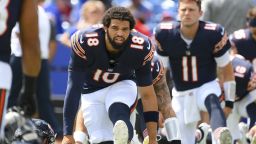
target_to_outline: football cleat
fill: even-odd
[[[198,129],[201,133],[201,138],[198,142],[197,140],[197,144],[206,144],[206,139],[210,129],[210,125],[206,123],[201,123],[198,128]]]
[[[217,128],[214,132],[214,137],[217,142],[217,144],[232,144],[232,137],[230,132],[228,128],[226,127],[221,127]]]
[[[114,144],[127,144],[128,142],[128,136],[129,136],[128,132],[128,128],[126,124],[123,120],[118,120],[115,124],[113,130],[114,140]]]

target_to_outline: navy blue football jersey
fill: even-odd
[[[154,56],[152,63],[151,61],[151,66],[152,68],[151,69],[153,81],[153,85],[154,84],[161,79],[164,73],[164,68],[162,62],[156,57],[158,56]]]
[[[9,62],[11,51],[10,43],[11,33],[14,26],[19,19],[21,11],[22,0],[1,0],[0,3],[0,46],[0,61]]]
[[[170,63],[170,67],[172,67],[172,71],[174,82],[175,87],[178,91],[182,91],[198,87],[207,82],[214,80],[216,77],[216,64],[215,57],[219,57],[226,53],[230,48],[230,43],[226,34],[223,27],[217,24],[200,21],[199,24],[199,28],[195,37],[189,46],[183,39],[181,35],[180,28],[180,22],[162,23],[157,26],[154,31],[156,40],[160,43],[161,47],[157,49],[158,54],[164,56],[168,56]]]
[[[233,68],[235,77],[236,85],[236,100],[240,100],[244,97],[250,92],[248,90],[247,92],[247,87],[250,80],[251,76],[253,72],[253,68],[251,63],[248,61],[242,58],[238,57],[234,57],[232,61]]]
[[[256,41],[253,39],[252,34],[249,29],[240,29],[242,30],[235,31],[230,37],[232,44],[237,48],[238,54],[242,55],[243,57],[251,62],[254,60],[256,61]]]
[[[134,80],[138,86],[147,86],[152,84],[151,65],[151,61],[154,55],[154,49],[151,44],[149,38],[136,31],[131,32],[127,41],[124,49],[121,54],[113,57],[109,55],[106,49],[105,38],[105,32],[103,27],[98,26],[94,26],[85,30],[76,32],[72,37],[72,49],[71,60],[69,66],[69,71],[80,71],[84,72],[85,77],[84,82],[83,93],[89,93],[108,86],[119,81],[124,80]]]

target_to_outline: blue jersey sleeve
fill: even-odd
[[[151,69],[153,81],[153,85],[154,84],[162,78],[164,74],[164,68],[162,62],[156,57],[158,56],[154,56],[154,58],[151,64],[152,68]]]
[[[215,57],[219,57],[225,54],[231,47],[231,46],[227,33],[225,31],[224,27],[223,27],[219,25],[217,25],[216,28],[215,34],[211,36],[214,36],[215,43],[214,50],[214,55]],[[204,27],[207,27],[207,23],[206,26]]]
[[[152,47],[152,45],[150,41],[148,40],[146,43],[148,44],[144,47],[147,49],[147,52],[145,56],[144,57],[142,65],[137,69],[135,70],[137,85],[140,86],[148,86],[152,84],[152,79],[153,81],[151,71],[151,60],[153,59],[154,53],[154,47]]]
[[[85,40],[84,36],[83,38],[83,33],[81,31],[77,31],[76,33],[72,35],[71,40],[71,47],[72,51],[71,52],[71,56],[69,64],[69,70],[74,70],[83,71],[86,66],[88,62],[87,60],[88,60],[86,53],[85,46],[83,45]]]
[[[168,39],[168,34],[173,27],[172,23],[161,23],[154,28],[154,32],[153,32],[157,45],[159,45],[161,46],[160,47],[158,46],[156,48],[157,53],[162,56],[168,56],[168,55],[163,48],[164,46],[160,45],[163,44],[166,43],[167,37]]]
[[[63,126],[64,135],[72,135],[74,122],[78,108],[79,105],[81,92],[84,78],[85,77],[83,72],[70,71],[68,75],[68,81],[66,93],[64,103],[63,123],[64,122]]]
[[[80,98],[82,87],[85,77],[84,70],[86,67],[87,61],[87,57],[85,51],[85,50],[82,45],[84,40],[83,35],[80,31],[78,31],[72,36],[71,41],[72,45],[71,46],[72,49],[71,54],[69,65],[69,72],[68,77],[67,88],[64,103],[64,119],[63,117],[64,123],[64,135],[72,135],[73,131],[73,127],[76,114],[78,109]]]

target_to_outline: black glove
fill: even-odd
[[[23,109],[25,118],[26,117],[31,117],[35,114],[37,110],[35,93],[36,87],[36,77],[33,77],[24,75],[23,83],[21,93],[19,97],[18,98],[18,102],[19,106]]]

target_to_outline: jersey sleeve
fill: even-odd
[[[215,57],[220,57],[226,53],[230,48],[231,46],[227,33],[225,31],[224,27],[223,27],[219,25],[216,26],[216,31],[213,39],[215,40],[214,43],[215,44],[214,47],[213,52]],[[209,27],[211,26],[207,26],[207,23],[205,27]],[[209,25],[211,25],[210,23]]]
[[[85,41],[83,36],[84,34],[80,31],[79,31],[72,35],[71,42],[71,48],[72,48],[70,60],[69,65],[68,79],[66,93],[64,103],[64,118],[63,116],[64,124],[64,128],[63,130],[65,135],[72,135],[73,130],[73,126],[78,108],[80,99],[81,91],[84,80],[85,75],[83,71],[86,67],[87,61],[87,56],[85,52],[85,47],[87,46],[83,45],[84,40]]]
[[[153,58],[154,54],[154,48],[149,40],[145,41],[146,44],[144,46],[144,51],[147,51],[144,54],[141,66],[137,69],[136,68],[135,72],[136,77],[137,85],[142,87],[144,86],[148,86],[152,84],[152,80],[151,67],[151,62]]]
[[[173,23],[161,23],[154,28],[154,32],[153,32],[155,40],[157,45],[156,50],[159,55],[164,56],[168,56],[168,55],[165,51],[165,46],[168,34],[169,33],[172,28],[173,30]]]
[[[162,78],[164,74],[164,67],[161,61],[155,56],[154,57],[154,58],[151,64],[152,69],[151,67],[151,69],[153,81],[153,85],[154,84]]]
[[[71,50],[72,48],[71,55],[69,65],[69,70],[72,70],[81,71],[85,68],[87,63],[88,63],[88,59],[86,54],[86,50],[85,49],[86,45],[83,45],[85,40],[84,36],[83,38],[83,33],[80,31],[78,31],[72,35],[71,40]]]

